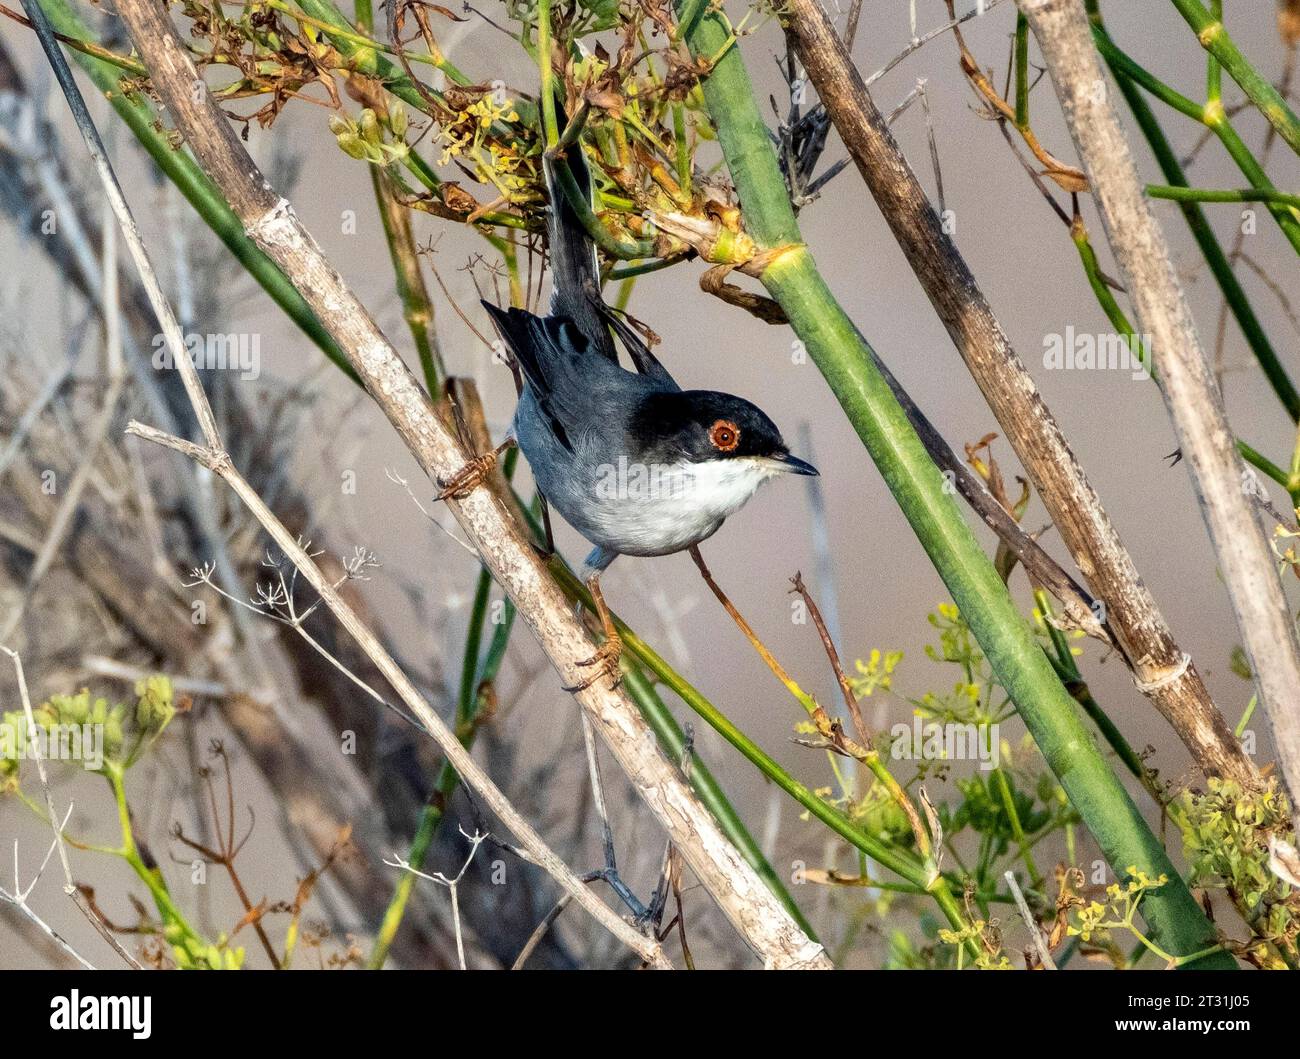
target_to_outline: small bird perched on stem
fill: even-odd
[[[682,389],[625,319],[602,301],[596,246],[560,182],[590,205],[593,186],[580,143],[574,142],[563,152],[547,152],[544,167],[550,199],[548,234],[552,281],[550,313],[542,317],[518,308],[503,310],[485,301],[484,305],[521,371],[523,383],[512,432],[547,503],[595,547],[586,560],[585,577],[606,637],[599,651],[583,664],[600,668],[577,688],[587,687],[605,673],[617,684],[621,645],[599,586],[599,576],[619,555],[658,556],[685,550],[710,537],[769,478],[782,473],[817,475],[815,467],[792,455],[773,421],[751,402],[723,392]],[[620,366],[614,335],[619,339],[637,369],[631,372]]]

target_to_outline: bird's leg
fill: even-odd
[[[599,667],[593,675],[575,686],[565,687],[567,691],[585,690],[603,676],[607,676],[616,688],[621,681],[621,673],[619,665],[622,645],[599,585],[599,573],[592,575],[586,583],[594,601],[605,639],[594,655],[578,664],[583,667],[594,666]]]
[[[593,725],[585,710],[580,709],[580,713],[585,749],[595,808],[601,825],[604,867],[590,874],[587,878],[604,880],[631,912],[638,925],[650,921],[650,911],[634,894],[618,873],[614,841],[599,763]]]
[[[471,457],[463,467],[448,479],[439,479],[438,483],[442,490],[437,497],[439,501],[449,499],[463,500],[475,489],[483,484],[501,454],[516,441],[512,438],[508,438],[488,453]]]

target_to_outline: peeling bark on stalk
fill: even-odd
[[[1215,550],[1255,679],[1260,702],[1269,716],[1283,772],[1293,795],[1300,791],[1300,645],[1248,483],[1254,482],[1242,463],[1188,303],[1162,232],[1150,210],[1125,134],[1115,111],[1082,0],[1019,0],[1048,66],[1068,126],[1090,180],[1091,190],[1143,333],[1150,335],[1163,393]]]
[[[1029,475],[1089,587],[1106,606],[1106,621],[1132,671],[1136,685],[1165,716],[1206,774],[1229,777],[1249,788],[1260,785],[1259,773],[1213,702],[1191,659],[1181,650],[1058,425],[916,177],[869,94],[856,67],[818,0],[789,0],[782,19],[807,74],[889,226],[985,398]]]

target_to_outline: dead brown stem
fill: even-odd
[[[957,248],[940,221],[817,0],[790,0],[784,17],[788,33],[812,81],[882,213],[1037,490],[1081,572],[1105,607],[1104,617],[1139,687],[1173,726],[1206,774],[1230,777],[1253,789],[1260,782],[1257,770],[1214,705],[1193,663],[1178,645],[1070,447]]]
[[[1150,335],[1163,393],[1214,547],[1255,679],[1260,702],[1269,716],[1282,769],[1293,793],[1300,791],[1300,642],[1254,505],[1243,485],[1243,465],[1165,238],[1151,210],[1121,123],[1108,94],[1095,91],[1105,77],[1092,40],[1088,18],[1081,0],[1018,0],[1044,56],[1069,127],[1087,172],[1094,197],[1143,334]],[[1159,688],[1175,681],[1176,672],[1158,681]]]

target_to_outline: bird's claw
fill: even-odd
[[[575,685],[565,687],[564,691],[573,692],[588,689],[603,676],[610,679],[612,688],[617,688],[622,680],[620,661],[623,646],[620,640],[615,636],[604,641],[593,656],[576,664],[582,667],[597,667],[595,672],[589,677]]]
[[[470,458],[465,465],[448,479],[439,479],[438,483],[442,490],[435,499],[439,501],[450,499],[462,500],[469,496],[472,491],[482,485],[496,463],[498,454],[496,450]]]

